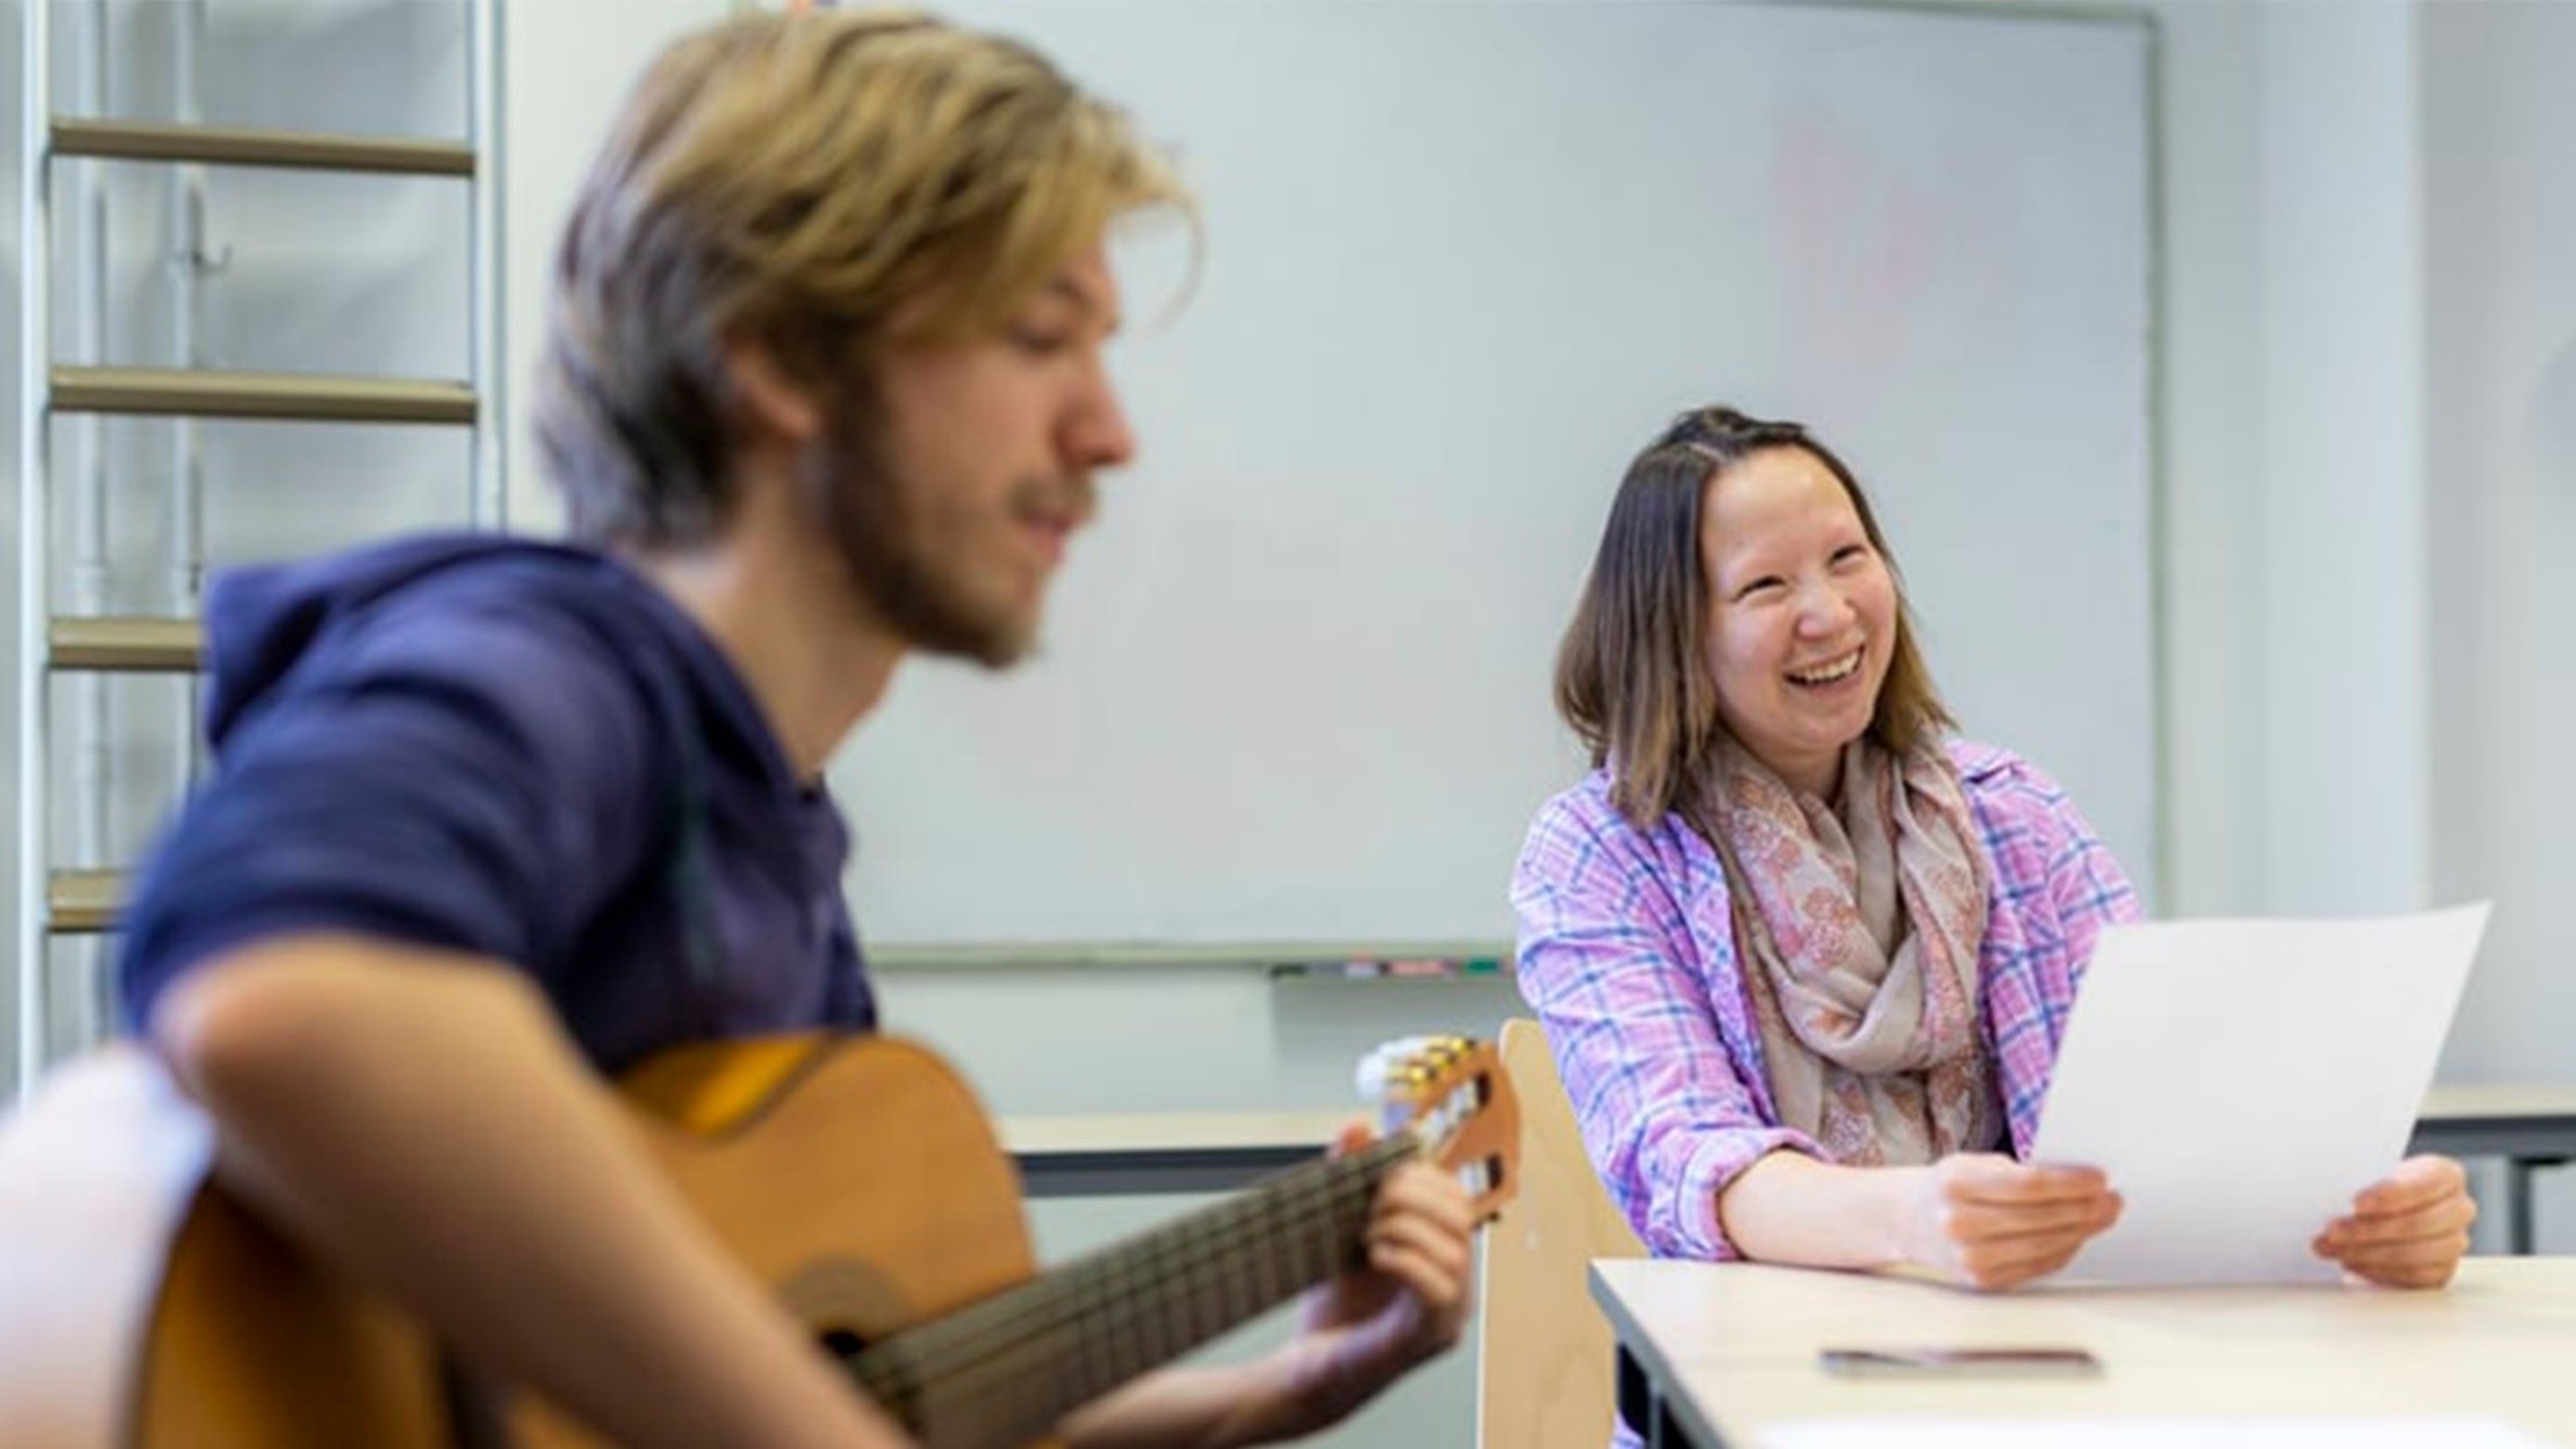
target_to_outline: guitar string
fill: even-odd
[[[904,1345],[917,1359],[975,1347],[974,1339],[998,1331],[1007,1331],[1025,1317],[1032,1304],[1052,1304],[1069,1281],[1089,1282],[1139,1256],[1149,1257],[1213,1221],[1231,1227],[1245,1200],[1229,1200],[1192,1214],[1131,1243],[1117,1245],[1077,1260],[1047,1276],[886,1340],[884,1346]],[[1321,1162],[1295,1169],[1267,1187],[1267,1195],[1305,1195],[1330,1181]]]
[[[1241,1228],[1247,1205],[1268,1196],[1303,1202],[1325,1200],[1342,1189],[1344,1177],[1372,1179],[1410,1148],[1390,1143],[1388,1150],[1296,1168],[1245,1196],[1209,1206],[1131,1243],[1115,1245],[1086,1256],[1038,1280],[897,1336],[912,1343],[920,1359],[983,1349],[980,1339],[1056,1317],[1066,1296],[1153,1270],[1168,1274],[1174,1255],[1189,1252],[1187,1233],[1202,1230],[1230,1244]]]
[[[1070,1330],[1080,1335],[1082,1349],[1124,1349],[1129,1360],[1142,1348],[1148,1310],[1182,1315],[1170,1328],[1178,1346],[1134,1364],[1112,1357],[1102,1368],[1101,1390],[1294,1294],[1304,1283],[1286,1284],[1274,1292],[1257,1283],[1235,1283],[1238,1298],[1248,1289],[1265,1299],[1212,1326],[1198,1321],[1206,1309],[1232,1310],[1235,1304],[1207,1302],[1212,1285],[1193,1281],[1209,1272],[1209,1263],[1289,1229],[1301,1260],[1310,1248],[1330,1260],[1351,1257],[1344,1239],[1357,1238],[1376,1180],[1414,1148],[1402,1136],[1382,1141],[1359,1154],[1291,1170],[1268,1186],[1191,1215],[1132,1244],[1116,1246],[1077,1260],[1047,1277],[883,1341],[855,1357],[850,1368],[874,1389],[888,1379],[911,1380],[922,1396],[954,1397],[957,1389],[1002,1372],[1023,1375],[1026,1352]],[[1300,1263],[1306,1283],[1330,1276]],[[1082,1333],[1086,1316],[1099,1320],[1097,1332]],[[1276,1213],[1280,1221],[1266,1225],[1261,1218]]]
[[[1103,1352],[1120,1347],[1106,1332],[1082,1333],[1082,1317],[1091,1307],[1090,1296],[1137,1275],[1141,1255],[1119,1248],[1080,1263],[1086,1278],[1076,1293],[1060,1286],[1064,1274],[1050,1275],[1044,1295],[1015,1294],[987,1302],[987,1307],[1020,1307],[1019,1314],[987,1314],[986,1341],[937,1345],[915,1365],[944,1422],[963,1406],[974,1419],[988,1424],[997,1412],[1016,1415],[1005,1428],[1043,1432],[1062,1412],[1133,1374],[1115,1359],[1101,1361]],[[1243,1228],[1240,1211],[1196,1213],[1137,1247],[1196,1256],[1198,1239],[1229,1245]],[[1304,1216],[1339,1195],[1337,1177],[1359,1185],[1365,1176],[1335,1164],[1341,1170],[1327,1175],[1298,1169],[1311,1181],[1286,1184],[1311,1203]],[[1047,1398],[1041,1400],[1021,1365],[1033,1349],[1051,1349],[1057,1372],[1046,1377]],[[1075,1350],[1098,1365],[1090,1371],[1104,1376],[1088,1383],[1063,1356],[1062,1334],[1076,1335]],[[1005,1370],[1018,1380],[1017,1393],[969,1393],[979,1382]],[[1247,1200],[1266,1204],[1276,1199],[1276,1194],[1258,1194]],[[1172,1265],[1165,1263],[1156,1278],[1170,1278]],[[1010,1341],[993,1341],[997,1326]],[[961,1366],[952,1362],[962,1352],[970,1356]]]
[[[1059,1357],[1047,1399],[1038,1402],[1012,1353],[970,1363],[953,1373],[951,1387],[961,1390],[1005,1372],[1021,1383],[1019,1418],[1007,1427],[1040,1432],[1068,1409],[1291,1295],[1290,1288],[1265,1301],[1244,1302],[1240,1290],[1253,1286],[1240,1278],[1229,1284],[1212,1282],[1213,1253],[1224,1254],[1259,1240],[1250,1235],[1264,1213],[1288,1200],[1262,1195],[1248,1200],[1242,1212],[1201,1218],[1160,1246],[1161,1253],[1129,1256],[1093,1281],[1064,1289],[1054,1306],[1059,1320],[1054,1331],[1076,1334],[1097,1376],[1086,1381],[1062,1370],[1072,1367]],[[1356,1236],[1364,1221],[1371,1179],[1364,1171],[1310,1184],[1289,1219],[1316,1228],[1298,1242],[1331,1259],[1335,1245],[1321,1240]],[[1182,1321],[1167,1325],[1175,1340],[1158,1346],[1149,1340],[1147,1313],[1158,1306],[1175,1312]],[[968,1402],[996,1407],[995,1395],[972,1395]],[[1238,1289],[1232,1301],[1216,1299],[1211,1290]]]
[[[1253,1190],[1242,1213],[1227,1213],[1223,1203],[1126,1249],[1111,1249],[1048,1276],[1043,1294],[1029,1284],[889,1340],[847,1360],[849,1370],[877,1395],[925,1395],[932,1387],[1018,1365],[1030,1346],[1073,1330],[1088,1361],[1099,1363],[1102,1351],[1125,1337],[1127,1355],[1092,1370],[1101,1385],[1120,1381],[1180,1351],[1154,1352],[1140,1337],[1150,1328],[1187,1346],[1204,1341],[1364,1257],[1337,1249],[1359,1238],[1367,1194],[1347,1204],[1348,1186],[1327,1174],[1303,1185],[1274,1181],[1271,1191]],[[1195,1279],[1240,1256],[1235,1243],[1275,1237],[1293,1225],[1314,1226],[1319,1215],[1328,1235],[1323,1245],[1293,1239],[1302,1259],[1310,1246],[1323,1255],[1322,1264],[1299,1263],[1287,1282],[1273,1284],[1267,1275],[1282,1266],[1278,1254],[1251,1259],[1265,1277],[1206,1286]],[[1360,1157],[1382,1158],[1354,1179],[1374,1184],[1386,1162],[1409,1152],[1405,1133],[1374,1145]],[[1255,1300],[1248,1307],[1207,1303],[1212,1287]],[[1443,1103],[1465,1102],[1464,1087],[1485,1075],[1476,1071],[1440,1098]],[[1292,1201],[1305,1205],[1264,1229],[1259,1218]],[[1417,1115],[1416,1126],[1435,1125],[1455,1107]],[[1452,1076],[1463,1052],[1447,1052],[1437,1066]],[[1192,1236],[1208,1239],[1215,1256],[1192,1245]],[[1085,1317],[1097,1320],[1100,1332],[1081,1333]],[[1218,1310],[1213,1325],[1197,1321],[1210,1306]],[[1147,1323],[1147,1309],[1159,1309],[1163,1322]],[[1188,1293],[1171,1293],[1174,1278]]]

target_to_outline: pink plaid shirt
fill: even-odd
[[[1639,1235],[1657,1256],[1721,1259],[1736,1257],[1716,1218],[1718,1192],[1763,1154],[1782,1147],[1823,1155],[1805,1135],[1780,1127],[1730,925],[1729,893],[1715,852],[1675,815],[1640,833],[1611,807],[1607,772],[1597,771],[1540,810],[1526,841],[1511,887],[1519,922],[1518,983],[1542,1022],[1596,1167]],[[2015,754],[1956,742],[1951,746],[1993,867],[1993,896],[1980,958],[1985,1036],[2016,1155],[2027,1153],[2080,974],[2102,925],[2138,916],[2137,896],[2117,864],[2054,781]]]

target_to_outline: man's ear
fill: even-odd
[[[813,392],[791,379],[768,346],[737,336],[724,344],[726,367],[740,425],[750,439],[798,448],[814,440],[821,432],[822,414]]]

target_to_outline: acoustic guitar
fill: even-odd
[[[1491,1045],[1454,1038],[1424,1039],[1383,1060],[1387,1134],[1360,1151],[1298,1166],[1138,1238],[1041,1273],[1034,1263],[1013,1167],[967,1086],[929,1051],[900,1039],[812,1034],[687,1047],[651,1059],[619,1083],[667,1176],[750,1271],[769,1284],[866,1393],[933,1449],[1040,1444],[1069,1411],[1362,1261],[1361,1237],[1376,1183],[1402,1161],[1424,1156],[1464,1176],[1481,1217],[1494,1214],[1517,1185],[1518,1109]],[[460,1392],[448,1356],[426,1330],[311,1260],[212,1180],[212,1127],[140,1050],[115,1046],[57,1072],[0,1131],[0,1443],[15,1449],[199,1446],[575,1445],[597,1441],[532,1396]]]

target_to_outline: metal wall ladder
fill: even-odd
[[[55,677],[73,671],[184,673],[199,668],[202,633],[193,617],[67,616],[57,613],[52,542],[49,421],[58,414],[92,414],[459,426],[473,429],[470,517],[477,527],[497,526],[502,519],[503,453],[497,394],[499,378],[498,0],[463,0],[468,10],[468,134],[462,141],[261,131],[55,115],[52,107],[50,0],[24,0],[19,441],[20,638],[18,655],[17,1086],[24,1092],[56,1058],[91,1042],[55,1043],[51,940],[113,930],[125,888],[120,871],[59,869],[52,859],[51,702]],[[469,186],[469,377],[461,381],[56,364],[50,334],[52,192],[59,161],[282,168],[342,173],[455,178]]]

